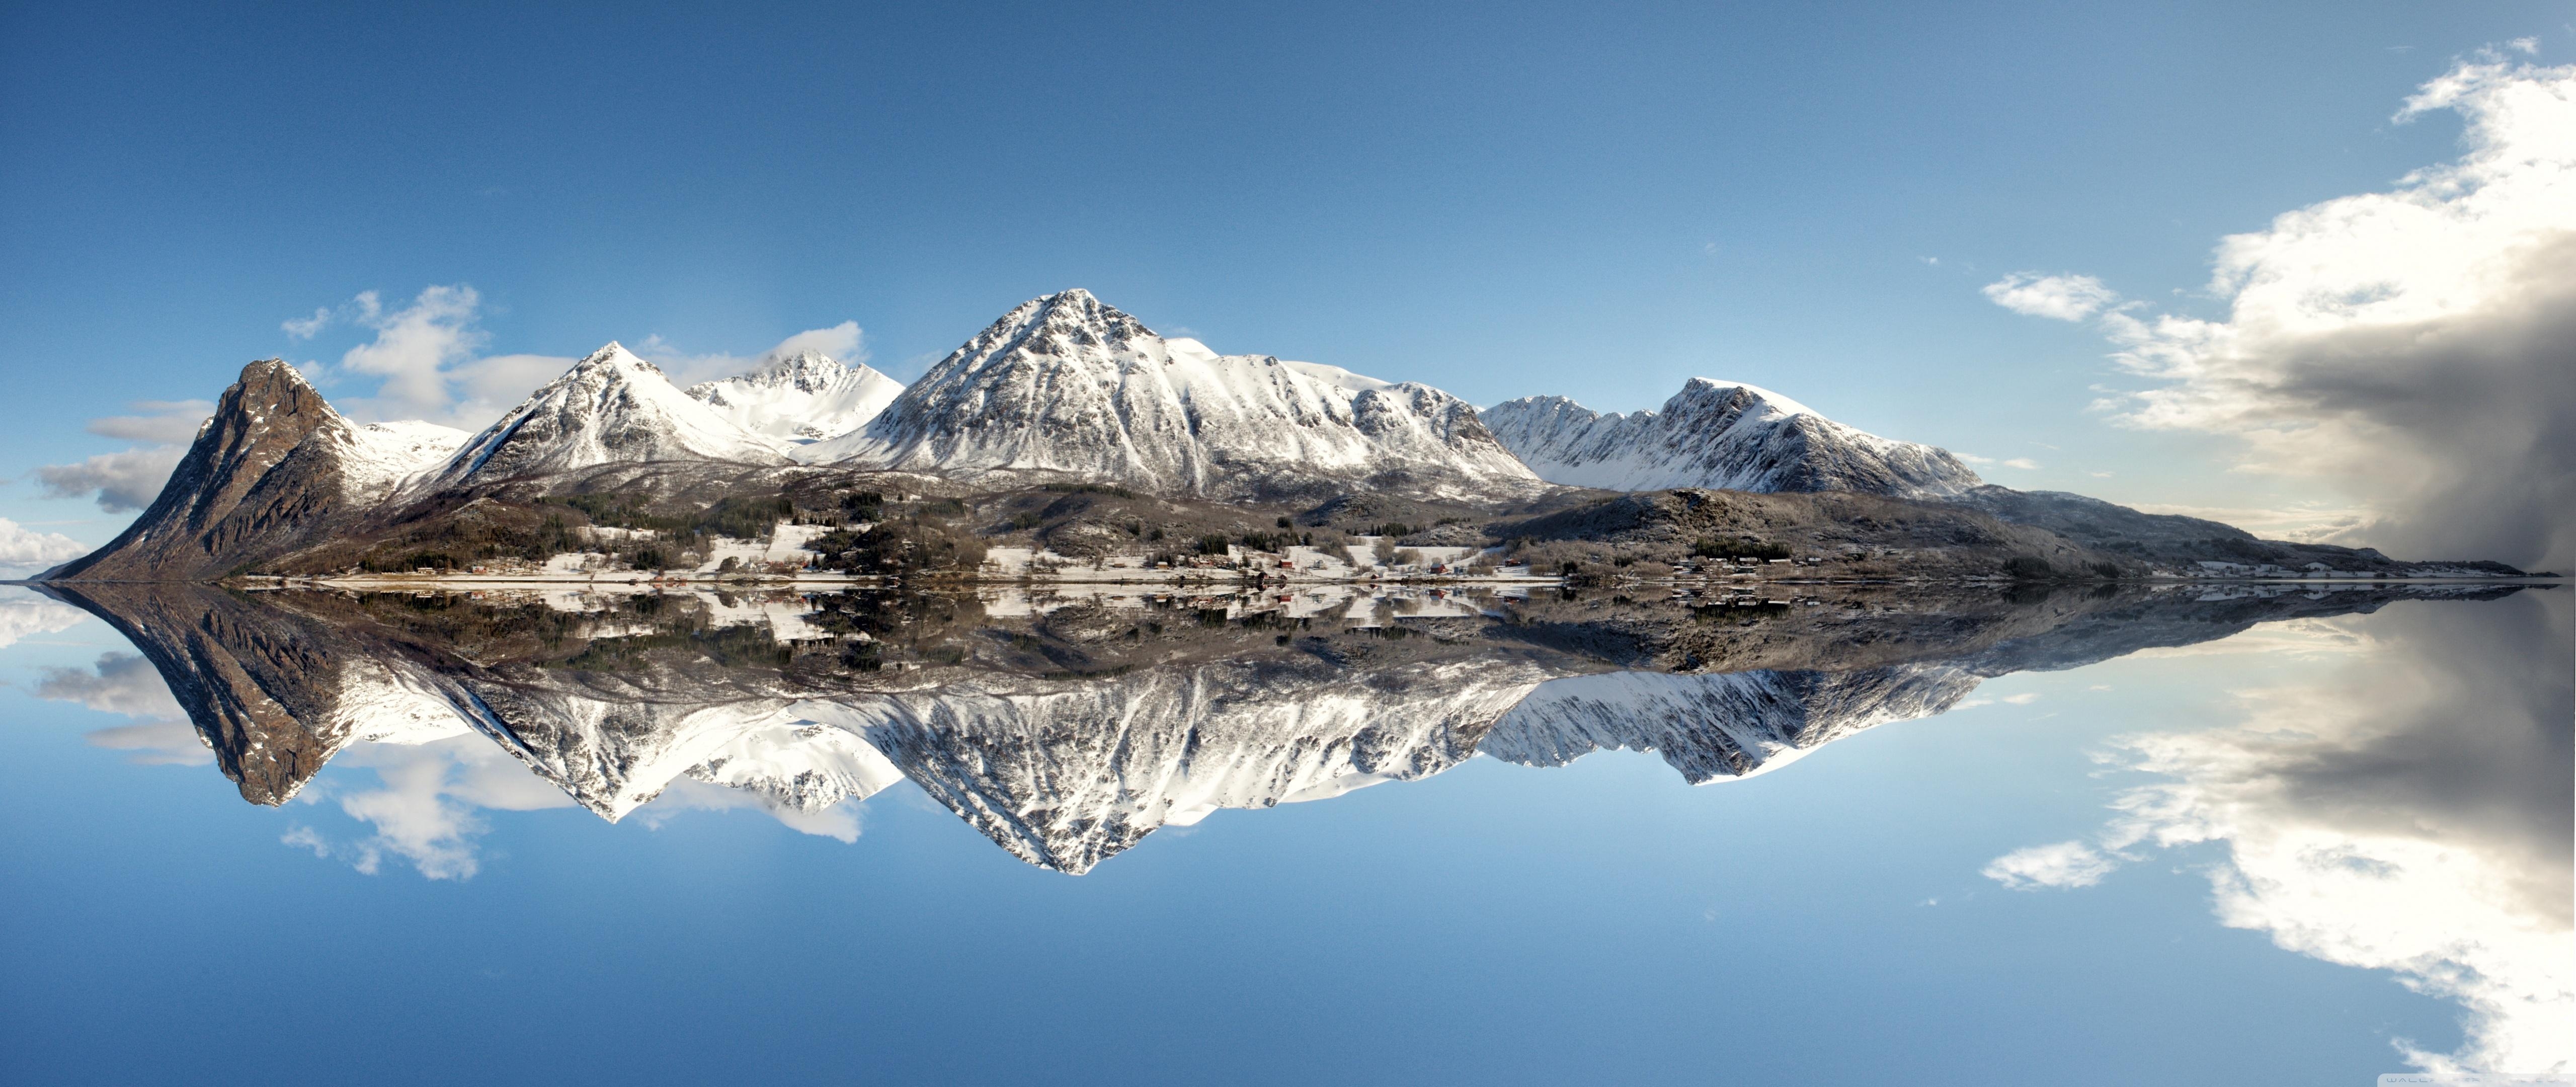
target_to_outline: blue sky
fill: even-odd
[[[1870,430],[1982,455],[1992,480],[2172,506],[2265,508],[2356,500],[2306,479],[2247,473],[2227,428],[2123,427],[2095,400],[2154,384],[2116,368],[2101,330],[2007,312],[1979,291],[2010,272],[2081,273],[2175,314],[2224,315],[2205,287],[2219,238],[2460,156],[2463,123],[2448,111],[2392,124],[2407,97],[2479,49],[2536,37],[2515,63],[2566,64],[2576,6],[2554,4],[1978,5],[1902,12],[1875,5],[1658,7],[1293,5],[1261,9],[960,5],[935,10],[492,8],[8,6],[0,17],[0,346],[16,399],[0,443],[0,516],[99,543],[128,517],[41,494],[31,469],[130,448],[148,427],[94,423],[213,395],[256,356],[312,361],[334,400],[368,396],[374,381],[331,365],[373,333],[345,322],[298,340],[281,325],[375,290],[391,310],[433,286],[470,285],[481,354],[575,356],[612,338],[681,355],[751,355],[801,331],[857,322],[873,364],[905,379],[1026,296],[1083,285],[1163,331],[1188,330],[1223,351],[1279,354],[1439,385],[1479,403],[1558,392],[1605,410],[1653,407],[1693,374],[1751,380]]]

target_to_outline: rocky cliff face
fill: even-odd
[[[363,511],[454,448],[462,433],[420,422],[359,426],[342,417],[291,367],[275,359],[251,363],[229,389],[154,503],[118,538],[93,553],[41,575],[47,579],[159,581],[210,580],[248,569],[312,542],[327,526]]]
[[[1560,396],[1527,397],[1488,408],[1481,415],[1496,438],[1542,478],[1560,484],[1632,491],[1692,487],[1747,491],[1853,491],[1912,498],[1944,498],[1981,483],[1975,474],[1946,450],[1882,438],[1832,421],[1786,397],[1748,385],[1694,378],[1658,411],[1602,414]]]
[[[1468,404],[1427,385],[1383,382],[1331,367],[1267,357],[1218,355],[1193,339],[1164,339],[1133,318],[1078,289],[1026,302],[963,345],[892,402],[865,431],[798,450],[800,461],[978,479],[1006,475],[1049,475],[1195,498],[1242,499],[1329,494],[1359,486],[1470,500],[1532,491],[1540,482],[1488,433]]]

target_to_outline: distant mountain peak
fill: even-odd
[[[754,434],[673,386],[659,368],[613,341],[584,358],[467,442],[428,484],[433,490],[490,480],[564,472],[607,463],[700,460],[766,465],[785,462],[772,441]]]
[[[1623,490],[1705,487],[1750,491],[1855,491],[1918,498],[1951,497],[1983,482],[1951,453],[1931,446],[1882,438],[1834,421],[1791,398],[1745,383],[1693,377],[1658,410],[1604,414],[1560,396],[1531,397],[1500,404],[1479,413],[1497,438],[1536,473],[1549,482]]]
[[[843,363],[817,351],[803,351],[770,356],[748,373],[692,386],[685,392],[738,427],[792,446],[831,439],[863,428],[905,389],[903,385],[862,363]]]

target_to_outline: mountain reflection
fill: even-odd
[[[2502,597],[2512,586],[1832,589],[1794,598],[1489,596],[1342,588],[1289,594],[770,592],[241,593],[200,586],[85,585],[44,590],[101,616],[132,640],[220,769],[252,803],[283,804],[336,756],[364,760],[389,782],[385,795],[342,800],[384,833],[364,848],[301,843],[372,867],[389,850],[434,876],[471,874],[471,809],[577,805],[616,821],[648,804],[761,808],[808,832],[855,837],[853,803],[906,780],[1017,857],[1055,871],[1081,874],[1165,826],[1193,824],[1219,808],[1266,808],[1439,773],[1479,753],[1530,766],[1559,766],[1597,749],[1653,751],[1694,784],[1764,772],[1862,728],[1943,713],[1988,677],[2211,641],[2268,621],[2361,613],[2409,596]],[[52,697],[131,700],[141,661],[111,654],[95,673],[50,676]]]

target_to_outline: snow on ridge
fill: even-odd
[[[685,394],[705,404],[732,423],[790,448],[834,438],[862,429],[904,390],[904,385],[861,363],[844,363],[815,351],[775,358],[745,374],[690,386]]]
[[[862,431],[795,450],[798,461],[972,476],[997,471],[1048,471],[1160,491],[1216,497],[1324,482],[1353,482],[1393,469],[1463,496],[1539,481],[1486,433],[1470,405],[1426,385],[1384,382],[1333,367],[1255,355],[1220,355],[1194,339],[1165,339],[1132,317],[1076,288],[1023,303],[938,363]]]
[[[1756,386],[1694,377],[1658,410],[1600,414],[1561,396],[1530,397],[1499,404],[1480,413],[1493,435],[1543,479],[1560,484],[1627,490],[1702,487],[1762,492],[1844,490],[1922,498],[1948,497],[1983,482],[1951,454],[1935,447],[1883,438],[1834,421],[1797,401]]]
[[[482,480],[568,471],[608,463],[671,460],[708,460],[760,465],[784,463],[775,443],[740,426],[675,387],[659,369],[613,341],[583,359],[463,445],[425,485],[443,488]]]
[[[443,464],[471,436],[463,430],[419,420],[404,420],[349,427],[341,459],[346,496],[352,504],[373,502],[393,493],[408,481]]]

